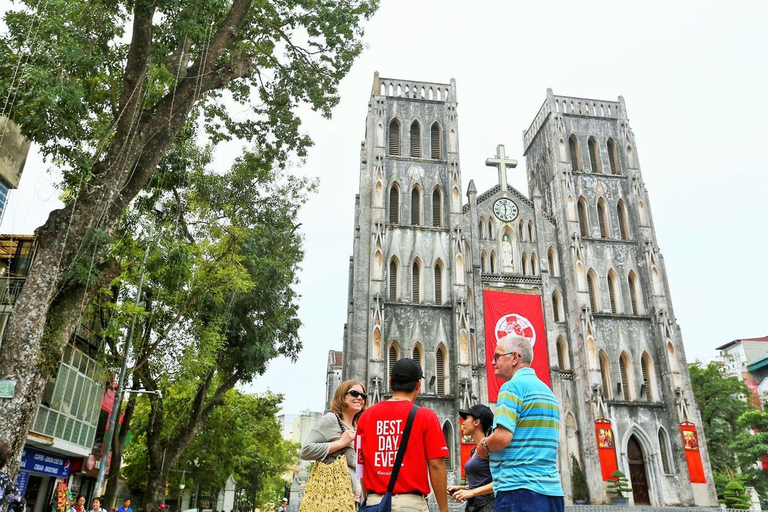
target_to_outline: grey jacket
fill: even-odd
[[[331,442],[340,439],[342,431],[335,413],[329,412],[324,415],[317,424],[310,432],[303,444],[300,454],[301,459],[306,460],[310,460],[321,461],[325,463],[330,463],[343,453],[346,455],[346,459],[352,483],[353,493],[358,491],[358,481],[356,477],[356,454],[354,448],[348,447],[333,453],[329,453]]]

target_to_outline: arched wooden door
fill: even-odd
[[[647,474],[642,449],[634,434],[629,440],[627,447],[627,455],[629,467],[629,475],[633,491],[634,505],[650,505]]]

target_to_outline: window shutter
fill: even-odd
[[[411,225],[420,225],[420,219],[421,215],[420,206],[420,193],[418,189],[414,188],[411,195]]]
[[[628,374],[628,367],[627,369],[628,362],[626,357],[620,357],[620,370],[622,385],[622,391],[624,400],[630,400],[630,392]]]
[[[398,121],[393,119],[390,123],[389,128],[389,155],[395,156],[399,156],[401,154],[400,149],[400,125]]]
[[[389,300],[393,302],[397,300],[397,264],[395,260],[391,260],[389,268]]]
[[[638,314],[637,296],[636,284],[636,280],[633,275],[630,275],[629,280],[630,297],[631,301],[632,312],[633,316]]]
[[[600,361],[599,362],[601,378],[604,392],[606,400],[610,399],[611,391],[608,383],[608,379],[607,368],[604,361],[604,357],[600,357]]]
[[[430,132],[431,134],[431,159],[441,159],[441,147],[440,132],[440,128],[437,122],[432,124]]]
[[[590,304],[593,313],[599,312],[598,311],[597,294],[596,285],[593,274],[588,274],[587,278],[588,280],[588,287]]]
[[[419,267],[418,263],[414,262],[412,268],[412,303],[419,303],[420,293],[420,284]]]
[[[554,316],[554,320],[555,322],[559,322],[561,321],[559,313],[559,302],[557,296],[557,294],[553,293],[552,298],[552,303]]]
[[[599,202],[597,206],[598,212],[598,218],[600,233],[602,238],[609,238],[607,228],[605,216],[605,210],[603,206],[602,202]]]
[[[445,380],[444,353],[443,349],[438,349],[436,356],[436,381],[437,387],[436,391],[438,395],[444,395],[445,391]]]
[[[436,264],[434,268],[434,283],[435,303],[439,305],[443,303],[442,296],[442,269],[440,265]]]
[[[391,379],[392,374],[392,370],[395,363],[397,359],[397,349],[393,343],[390,347],[388,357],[388,374]]]
[[[389,205],[389,223],[399,223],[399,191],[397,187],[393,185],[390,190]]]
[[[577,210],[578,208],[578,213],[580,226],[581,236],[586,237],[590,237],[589,230],[588,220],[587,218],[585,201],[582,198],[578,203]]]
[[[414,158],[421,158],[421,132],[420,127],[417,121],[415,121],[411,124],[410,131],[410,156]]]
[[[652,397],[650,387],[650,378],[648,365],[647,358],[641,358],[641,367],[643,379],[644,391],[644,396],[643,398],[647,401],[651,401]]]
[[[439,227],[442,225],[441,212],[441,195],[438,190],[434,190],[432,196],[432,225],[435,227]]]
[[[608,282],[609,286],[608,287],[610,303],[611,313],[613,314],[617,314],[617,310],[615,288],[615,279],[610,273],[608,277]]]

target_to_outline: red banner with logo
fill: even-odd
[[[598,451],[601,467],[602,478],[604,481],[611,480],[616,480],[611,475],[618,470],[615,446],[615,442],[610,421],[606,419],[597,419],[595,422],[596,435],[598,447]]]
[[[551,386],[546,333],[544,325],[541,296],[537,294],[527,294],[484,290],[485,342],[489,401],[496,402],[499,390],[504,381],[494,376],[492,361],[497,341],[508,334],[517,334],[530,340],[533,347],[534,358],[531,367],[542,381]]]
[[[683,440],[683,445],[687,463],[691,483],[706,483],[706,479],[699,449],[699,444],[696,426],[690,422],[684,422],[680,424],[680,429]]]

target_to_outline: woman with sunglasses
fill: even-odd
[[[469,459],[464,466],[468,484],[459,486],[449,486],[447,489],[450,496],[457,501],[466,503],[466,512],[493,512],[495,505],[491,473],[488,459],[483,459],[476,454],[476,448],[473,448]],[[459,410],[459,414],[464,421],[462,425],[463,436],[472,437],[474,444],[480,443],[483,438],[489,433],[493,424],[494,416],[490,408],[482,404],[476,404],[466,410]]]
[[[367,406],[367,395],[363,384],[353,380],[348,380],[341,383],[335,392],[331,405],[331,411],[323,416],[309,434],[302,447],[300,455],[301,459],[316,461],[308,480],[300,508],[300,512],[354,512],[360,497],[360,485],[355,473],[356,465],[356,456],[354,444],[358,419]],[[339,482],[337,469],[342,466],[347,469],[349,478]]]

